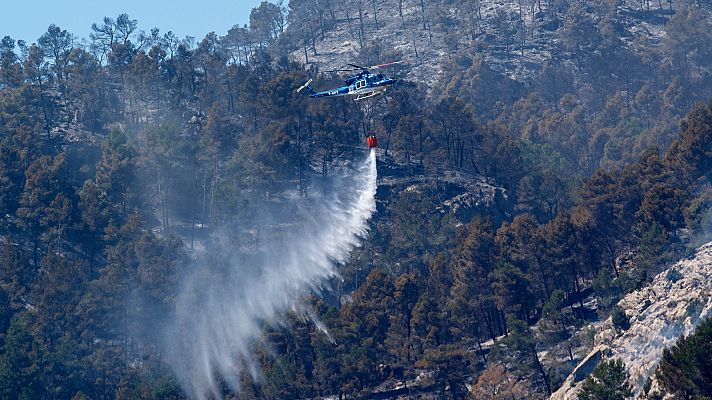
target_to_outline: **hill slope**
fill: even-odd
[[[631,327],[623,333],[617,333],[609,317],[596,337],[596,345],[589,355],[585,358],[557,392],[552,395],[551,399],[574,399],[584,376],[582,372],[591,370],[604,354],[608,357],[623,359],[630,373],[631,381],[636,393],[640,392],[647,378],[651,377],[664,349],[672,346],[680,336],[692,333],[698,324],[712,313],[712,243],[708,243],[698,249],[695,255],[677,263],[655,277],[647,287],[634,291],[626,296],[618,303],[631,319]]]

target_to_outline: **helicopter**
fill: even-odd
[[[306,88],[310,98],[333,97],[348,95],[356,96],[354,100],[361,100],[375,96],[384,92],[391,86],[396,83],[396,79],[389,78],[380,73],[372,73],[371,70],[402,63],[402,61],[391,62],[368,67],[364,67],[353,64],[346,64],[353,68],[347,69],[341,69],[327,72],[346,72],[361,71],[356,74],[345,79],[346,86],[339,87],[329,90],[317,92],[310,85],[314,79],[309,79],[306,83],[297,89],[298,93]]]

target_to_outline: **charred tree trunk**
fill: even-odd
[[[364,31],[363,14],[363,6],[361,2],[361,0],[359,0],[358,4],[359,18],[359,37],[360,47],[362,48],[364,45],[364,39],[365,35]]]
[[[413,32],[413,46],[415,54],[416,59],[419,58],[416,41],[416,34],[414,30]]]
[[[422,17],[423,29],[426,30],[427,30],[426,16],[426,11],[425,0],[421,0],[421,9]]]
[[[372,0],[373,11],[374,15],[375,25],[375,30],[379,30],[377,15],[377,7],[376,0]]]
[[[399,0],[399,14],[401,21],[402,29],[405,29],[406,27],[406,26],[403,13],[403,0]]]

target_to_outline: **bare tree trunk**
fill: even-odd
[[[325,29],[324,16],[324,12],[323,10],[319,10],[319,19],[321,35],[322,39],[325,37]]]
[[[44,86],[40,75],[37,80],[39,86],[40,94],[40,99],[42,106],[43,115],[45,120],[45,127],[47,134],[48,142],[51,142],[51,125],[47,110],[47,102],[44,95]]]
[[[422,17],[423,29],[426,30],[427,30],[426,21],[425,0],[421,0],[421,7]]]
[[[34,268],[37,270],[39,266],[38,252],[39,242],[39,228],[37,223],[33,224],[35,225],[33,229],[33,258]]]
[[[347,20],[349,27],[349,32],[352,37],[353,35],[353,31],[352,22],[352,18],[351,20],[348,4],[345,8],[345,11]]]
[[[377,9],[376,0],[372,0],[373,11],[374,13],[375,26],[375,30],[377,30],[379,29],[377,15]]]
[[[413,46],[415,54],[416,59],[419,58],[416,41],[416,34],[414,30],[413,32]]]
[[[401,20],[402,25],[402,29],[405,29],[406,27],[406,26],[403,13],[403,0],[399,0],[399,13]],[[660,1],[662,0],[658,0]]]
[[[306,35],[303,24],[302,26],[303,42],[303,46],[305,58],[305,64],[309,64],[309,59],[307,45],[308,39]]]
[[[523,7],[522,0],[519,0],[519,34],[521,41],[520,48],[521,52],[521,56],[524,57],[524,48],[526,41],[526,24],[525,20],[523,16]]]
[[[537,352],[535,346],[533,346],[533,353],[537,370],[538,370],[545,384],[547,390],[547,394],[551,395],[551,385],[549,381],[548,375],[547,375],[543,365],[540,360]]]
[[[209,225],[212,229],[213,213],[214,195],[217,184],[219,179],[218,172],[218,159],[217,154],[214,159],[214,177],[213,182],[211,186],[210,193],[209,206],[208,211],[209,215],[208,222],[209,220]]]
[[[490,336],[495,344],[496,342],[496,338],[497,336],[494,329],[493,323],[491,319],[491,315],[487,312],[486,311],[482,305],[480,303],[480,312],[482,313],[484,320],[486,326],[490,335]]]
[[[206,225],[206,216],[205,209],[207,193],[207,174],[204,168],[203,171],[203,181],[202,188],[203,190],[201,206],[201,222],[203,227],[207,226]]]
[[[190,247],[192,251],[194,248],[195,231],[196,227],[197,207],[198,183],[198,176],[196,172],[194,182],[192,200],[193,200],[192,205],[192,210],[191,233],[191,242]]]
[[[360,47],[364,47],[364,35],[363,12],[363,7],[361,1],[361,0],[358,1],[359,21],[360,24],[359,29],[359,35]]]
[[[90,266],[89,271],[89,279],[93,278],[94,265],[95,243],[95,234],[94,230],[92,230],[90,236],[90,251],[89,262]]]
[[[316,48],[315,45],[315,39],[313,30],[310,25],[309,28],[310,35],[311,43],[311,44],[313,55],[316,56],[317,54]]]
[[[479,351],[484,363],[486,364],[487,362],[487,360],[485,352],[482,346],[482,343],[481,338],[479,332],[479,325],[476,334],[476,338],[478,346]]]

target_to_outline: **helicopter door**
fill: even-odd
[[[365,87],[366,83],[365,80],[358,80],[356,83],[356,88],[357,90],[362,88]]]

